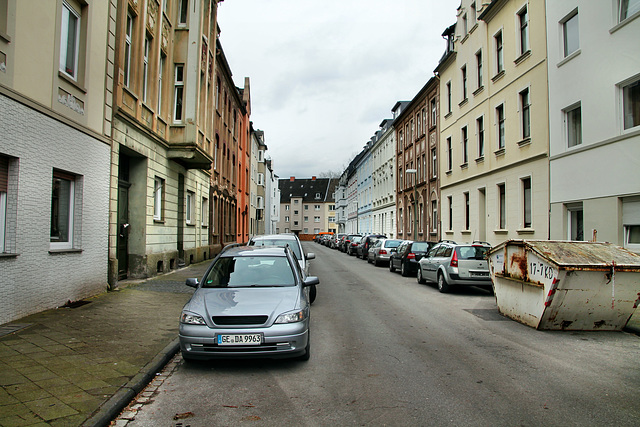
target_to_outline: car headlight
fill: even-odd
[[[206,325],[206,324],[203,317],[198,315],[186,312],[183,312],[181,316],[181,323],[187,324],[198,325]]]
[[[307,318],[307,314],[306,310],[295,311],[281,314],[277,318],[275,322],[277,324],[281,324],[294,323],[303,321]]]

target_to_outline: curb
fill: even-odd
[[[135,376],[124,386],[120,389],[107,401],[101,405],[100,409],[82,424],[83,427],[103,427],[108,426],[111,422],[131,401],[140,392],[150,383],[155,376],[177,353],[179,349],[179,340],[176,338],[155,356],[153,360],[149,363]]]

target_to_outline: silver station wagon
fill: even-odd
[[[487,253],[490,249],[490,244],[482,242],[475,242],[471,244],[458,244],[452,241],[443,241],[431,248],[427,254],[420,259],[417,274],[417,281],[422,284],[427,281],[437,283],[439,291],[443,293],[449,292],[453,286],[476,286],[492,288],[492,284],[489,272]]]
[[[179,339],[182,355],[185,360],[220,358],[264,358],[294,357],[308,361],[310,354],[309,326],[310,322],[310,305],[305,288],[319,284],[318,278],[304,275],[290,248],[274,247],[265,248],[241,246],[228,249],[216,257],[200,282],[196,279],[187,279],[186,285],[197,288],[182,310],[179,327]]]

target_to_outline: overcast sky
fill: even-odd
[[[251,120],[255,128],[265,131],[265,141],[277,175],[281,178],[308,178],[328,171],[341,172],[378,129],[383,119],[391,117],[391,109],[398,100],[411,100],[433,75],[433,71],[447,46],[440,34],[456,20],[456,10],[461,0],[226,0],[219,4],[218,21],[221,31],[220,39],[236,85],[242,88],[245,76],[250,78],[251,102]]]

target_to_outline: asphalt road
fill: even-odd
[[[640,337],[624,332],[540,332],[499,316],[494,297],[484,290],[469,288],[450,294],[440,294],[434,286],[418,284],[415,278],[405,278],[388,270],[313,243],[305,243],[306,250],[317,253],[311,265],[311,274],[319,276],[318,297],[312,308],[312,355],[310,361],[218,361],[196,364],[179,363],[151,396],[152,402],[141,406],[128,426],[221,426],[246,424],[327,426],[364,425],[414,426],[419,425],[493,426],[567,426],[640,426],[640,363]]]

